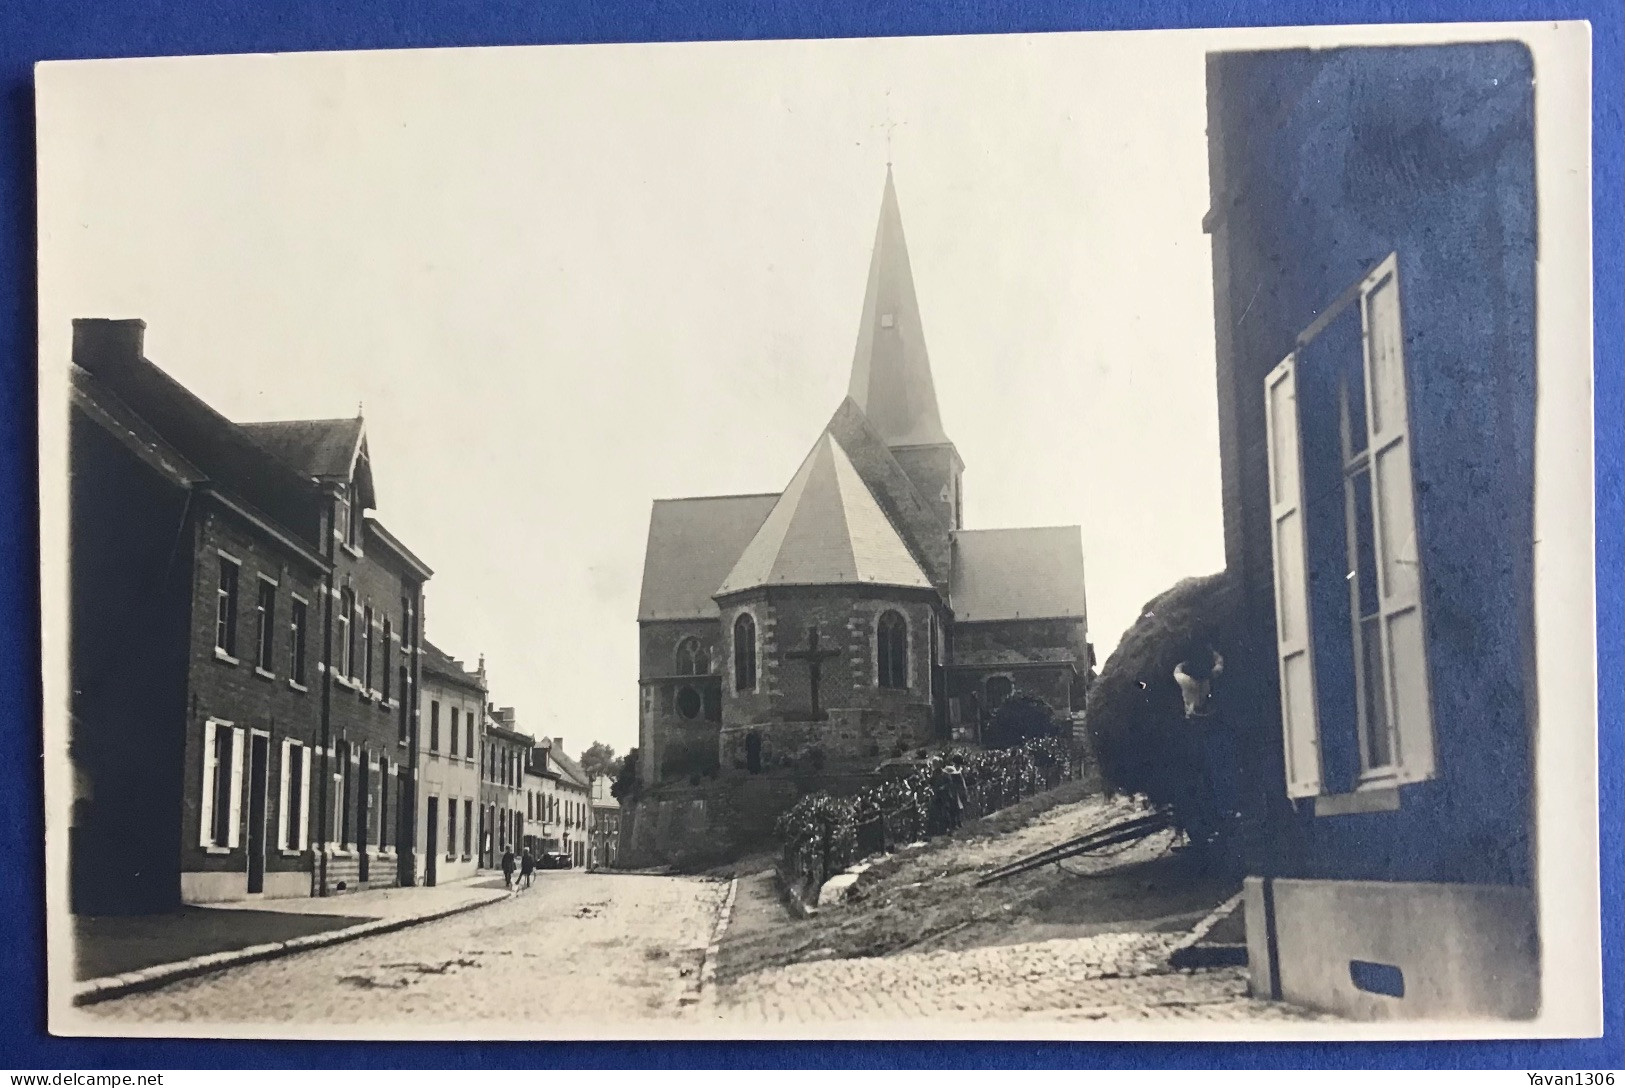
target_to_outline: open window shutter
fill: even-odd
[[[301,761],[301,786],[300,790],[301,804],[298,827],[298,849],[303,850],[309,847],[309,820],[311,801],[310,774],[313,750],[306,746],[304,750],[304,757]]]
[[[1306,557],[1306,540],[1296,387],[1295,356],[1289,356],[1271,372],[1265,382],[1271,519],[1277,622],[1277,643],[1288,797],[1315,797],[1321,789],[1321,768],[1314,677]]]
[[[215,751],[217,724],[212,721],[205,721],[203,733],[203,755],[199,818],[199,845],[205,847],[213,845],[212,829],[213,825],[214,782],[217,768]]]
[[[274,824],[276,832],[274,837],[276,846],[280,848],[290,847],[294,844],[289,842],[289,828],[296,826],[290,819],[288,810],[291,776],[291,753],[293,746],[291,741],[285,739],[281,745],[281,754],[278,802]]]
[[[228,809],[230,818],[228,844],[229,848],[237,848],[240,842],[242,819],[241,807],[245,748],[244,740],[245,732],[242,728],[232,728],[231,733],[230,799]]]
[[[1390,256],[1362,284],[1369,431],[1374,497],[1373,510],[1381,616],[1381,639],[1388,680],[1387,699],[1399,782],[1413,782],[1433,777],[1435,760],[1428,669],[1421,596],[1421,572],[1408,426],[1408,385],[1404,356],[1396,257]]]

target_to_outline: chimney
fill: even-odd
[[[139,319],[78,318],[73,321],[72,361],[94,373],[98,368],[97,364],[112,363],[126,363],[142,358],[146,321]]]
[[[565,749],[564,742],[562,737],[552,737],[553,742],[557,747],[558,751],[563,754]]]

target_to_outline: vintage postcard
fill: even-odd
[[[1589,28],[1551,23],[431,50],[46,63],[37,69],[43,598],[51,1028],[57,1034],[331,1038],[1401,1038],[1592,1035],[1600,1029],[1592,528]]]

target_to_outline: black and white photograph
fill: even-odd
[[[1587,24],[1545,22],[397,50],[45,62],[37,68],[41,569],[50,1030],[57,1035],[335,1039],[1386,1039],[1579,1037],[1601,1031],[1592,457],[1591,42]]]

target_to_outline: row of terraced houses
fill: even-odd
[[[73,909],[90,914],[163,911],[182,904],[268,896],[327,895],[383,886],[429,885],[470,877],[525,848],[567,855],[575,865],[610,863],[611,851],[593,848],[592,824],[614,825],[613,801],[564,753],[562,738],[535,739],[521,728],[514,710],[492,704],[483,659],[472,670],[425,639],[425,591],[432,569],[379,520],[364,420],[348,418],[239,424],[220,414],[144,357],[142,320],[77,320],[74,325],[70,438],[71,506],[70,760],[74,780],[70,846]]]

